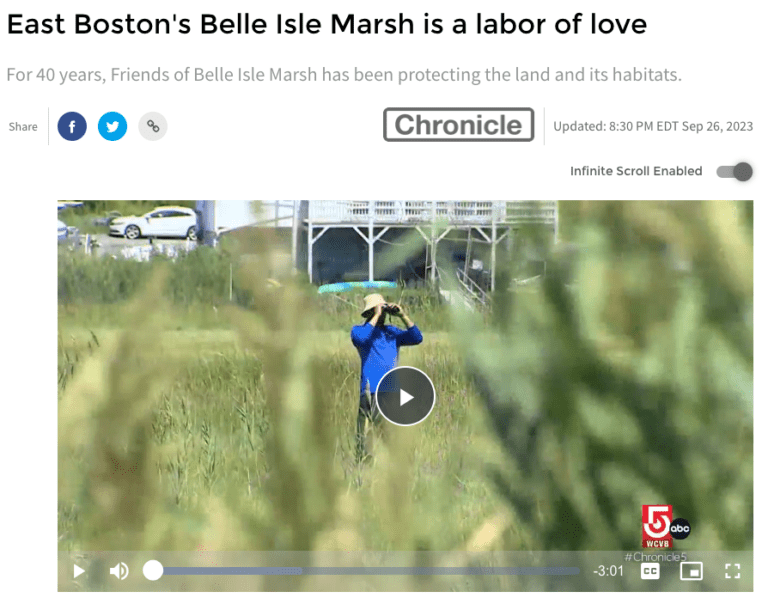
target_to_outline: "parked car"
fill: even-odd
[[[61,244],[71,243],[75,245],[79,245],[79,228],[68,226],[62,221],[58,219],[58,243]]]
[[[197,239],[198,227],[198,218],[196,212],[190,208],[166,206],[157,208],[142,216],[128,216],[116,218],[109,224],[110,230],[110,235],[124,236],[128,239],[136,239],[140,237],[177,237],[193,239]]]
[[[92,223],[95,226],[109,226],[114,219],[122,217],[120,213],[116,211],[111,211],[104,216],[94,219]]]

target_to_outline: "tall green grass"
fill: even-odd
[[[225,306],[233,305],[252,310],[256,307],[254,295],[246,285],[254,262],[237,254],[202,246],[173,261],[162,256],[154,257],[151,262],[133,262],[120,258],[87,256],[77,251],[60,249],[58,261],[59,320],[68,325],[127,327],[125,307],[149,282],[155,269],[166,265],[172,267],[162,290],[162,298],[173,305],[173,325],[206,328],[229,325],[219,311]],[[306,302],[312,316],[311,326],[317,329],[347,329],[350,321],[359,319],[364,297],[374,291],[362,290],[337,294],[317,294],[316,288],[293,280],[290,287],[299,287],[306,295]],[[431,288],[407,289],[401,287],[379,291],[388,299],[403,304],[427,329],[444,331],[450,328],[450,315],[437,292]],[[268,275],[259,287],[274,289],[282,286]]]

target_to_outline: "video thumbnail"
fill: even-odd
[[[749,201],[683,201],[65,200],[58,203],[58,542],[60,591],[487,591],[752,590],[753,500],[753,204]]]

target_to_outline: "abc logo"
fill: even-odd
[[[670,533],[673,538],[678,540],[686,539],[690,535],[691,529],[689,522],[685,519],[681,518],[677,518],[672,521],[670,528]]]

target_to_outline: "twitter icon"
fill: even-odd
[[[123,115],[117,112],[109,112],[102,115],[98,123],[98,129],[99,133],[105,140],[112,141],[120,140],[127,133],[127,122]]]

